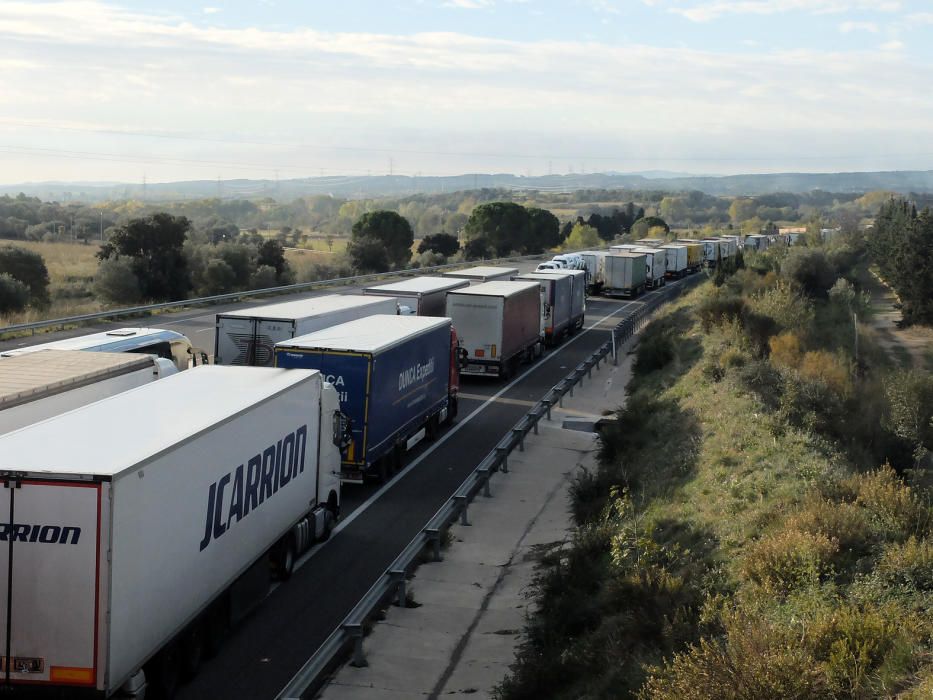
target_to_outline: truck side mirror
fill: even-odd
[[[459,367],[462,369],[464,367],[468,364],[468,360],[469,354],[466,349],[461,347],[458,350],[457,354],[459,363]]]
[[[343,451],[352,443],[352,421],[347,415],[340,411],[335,411],[334,420],[333,443]]]

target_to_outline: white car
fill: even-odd
[[[552,260],[552,262],[558,262],[562,263],[564,268],[571,269],[584,269],[585,265],[581,255],[574,254],[562,254],[564,255],[555,256]]]
[[[565,269],[569,267],[567,260],[562,256],[555,256],[550,262],[555,265],[560,269]]]
[[[535,271],[550,270],[557,270],[564,269],[558,264],[554,262],[545,262],[538,264]]]

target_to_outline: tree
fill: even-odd
[[[600,243],[600,236],[595,228],[587,224],[577,223],[572,229],[570,234],[562,247],[566,250],[577,250],[597,247]]]
[[[29,304],[35,307],[44,308],[50,304],[50,299],[48,291],[49,280],[48,271],[43,258],[40,254],[21,248],[10,246],[0,248],[0,274],[5,273],[19,281],[27,287],[29,296]]]
[[[358,268],[381,272],[393,267],[397,269],[403,268],[410,263],[414,235],[410,223],[397,212],[385,210],[378,210],[363,214],[352,227],[352,238],[347,249],[351,259]],[[381,261],[372,255],[373,243],[383,247],[384,255]],[[379,263],[377,268],[372,267],[372,263]]]
[[[529,234],[528,241],[525,247],[525,251],[531,253],[538,252],[558,246],[561,241],[559,220],[553,213],[545,209],[532,207],[527,209],[529,224]]]
[[[419,244],[417,251],[420,254],[430,251],[438,254],[446,258],[456,253],[460,247],[457,237],[446,233],[438,233],[425,236]]]
[[[29,289],[25,284],[8,273],[0,273],[0,313],[20,312],[27,306],[29,299]]]
[[[275,268],[267,265],[260,265],[250,278],[249,287],[254,290],[265,289],[278,286],[278,275]]]
[[[269,239],[264,241],[258,246],[256,266],[267,266],[273,268],[278,279],[285,273],[288,268],[284,247],[278,241]]]
[[[739,224],[756,216],[758,208],[758,203],[753,199],[740,197],[733,200],[729,208],[729,214],[731,219],[734,224]]]
[[[214,258],[208,261],[204,271],[204,292],[209,295],[222,294],[234,291],[237,285],[236,273],[233,269],[225,260],[218,258]]]
[[[484,238],[499,257],[504,256],[514,250],[526,253],[530,235],[530,223],[527,210],[520,205],[509,202],[493,202],[475,207],[464,229],[469,239]]]
[[[388,271],[391,265],[387,253],[387,249],[380,240],[370,237],[355,237],[348,242],[346,251],[349,259],[354,268],[362,274],[382,272]]]
[[[139,281],[135,274],[131,260],[127,258],[102,260],[98,267],[94,282],[94,291],[97,296],[109,302],[120,304],[133,304],[140,301],[141,295]]]
[[[158,300],[181,299],[186,297],[191,285],[183,248],[191,224],[185,216],[176,217],[167,213],[157,213],[147,217],[133,219],[116,229],[107,243],[103,245],[97,255],[100,260],[125,257],[130,258],[143,298]]]
[[[486,259],[492,257],[491,247],[488,241],[485,237],[480,237],[469,240],[464,247],[464,257],[468,260],[477,260]]]
[[[782,275],[793,281],[807,296],[825,298],[836,281],[836,273],[822,249],[800,248],[793,248],[788,253],[781,266]]]

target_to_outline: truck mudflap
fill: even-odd
[[[0,685],[29,684],[99,688],[100,673],[98,669],[100,589],[102,484],[28,480],[7,475],[0,478],[0,636],[3,652],[0,662]]]

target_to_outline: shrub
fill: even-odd
[[[277,278],[277,273],[274,267],[267,265],[259,265],[255,272],[250,276],[249,289],[266,289],[278,286],[280,281]]]
[[[29,288],[23,283],[7,273],[0,273],[0,313],[18,312],[23,310],[27,306],[29,299]]]
[[[97,295],[108,302],[120,304],[132,304],[141,301],[141,293],[139,281],[134,271],[133,264],[129,258],[111,258],[100,261],[94,282],[94,290]]]
[[[741,568],[742,574],[745,578],[759,585],[768,592],[782,594],[817,583],[830,572],[830,561],[838,549],[838,542],[820,533],[810,533],[789,529],[766,537],[748,546]]]
[[[720,326],[730,320],[741,318],[746,308],[745,301],[736,294],[717,290],[706,297],[697,307],[697,313],[704,331],[708,333],[715,326]]]
[[[918,591],[933,592],[933,546],[927,539],[919,539],[912,536],[902,543],[896,543],[886,548],[876,567],[876,574],[887,584],[891,586],[907,586]]]
[[[750,299],[750,306],[755,312],[772,317],[783,330],[795,331],[799,334],[806,332],[810,329],[815,315],[813,302],[785,283],[780,283],[775,286]]]
[[[853,553],[858,556],[866,551],[872,538],[872,531],[864,510],[852,503],[838,503],[816,497],[810,499],[800,510],[788,519],[786,528],[816,535],[822,535],[832,541],[838,542],[839,554]]]
[[[769,341],[770,355],[771,360],[775,365],[790,368],[797,368],[801,360],[801,345],[799,337],[794,332],[785,332],[773,337]]]
[[[673,360],[675,355],[674,344],[670,334],[662,330],[653,332],[649,330],[639,342],[636,351],[636,357],[633,366],[633,373],[637,376],[642,376],[661,369]]]
[[[823,251],[819,249],[809,249],[795,248],[790,250],[781,267],[782,275],[798,286],[807,296],[825,298],[829,289],[834,285],[836,278],[835,270]]]
[[[28,288],[29,296],[29,304],[38,308],[45,308],[50,304],[50,300],[48,288],[49,284],[48,270],[43,258],[40,254],[24,249],[10,246],[0,247],[0,274],[5,273],[19,281]]]
[[[891,468],[887,466],[868,473],[853,476],[843,481],[840,485],[844,495],[865,510],[876,533],[885,539],[891,541],[903,541],[912,536],[924,536],[931,524],[931,515],[929,506],[911,487],[904,484]]]
[[[846,395],[851,389],[850,369],[847,362],[841,359],[838,355],[825,351],[810,351],[803,355],[800,366],[800,372],[803,377],[812,381],[820,381],[840,394]]]
[[[778,329],[776,321],[772,317],[747,310],[742,319],[744,331],[753,352],[758,357],[764,357],[767,353],[770,338],[776,333]]]
[[[640,696],[644,700],[704,700],[792,699],[805,700],[831,697],[820,667],[804,649],[787,638],[782,631],[756,619],[739,619],[729,623],[726,638],[717,641],[704,639],[684,653],[679,654],[662,669],[654,669]]]
[[[223,294],[234,290],[237,282],[236,273],[232,267],[224,260],[219,258],[215,258],[208,261],[203,274],[203,284],[202,293],[209,295]]]

